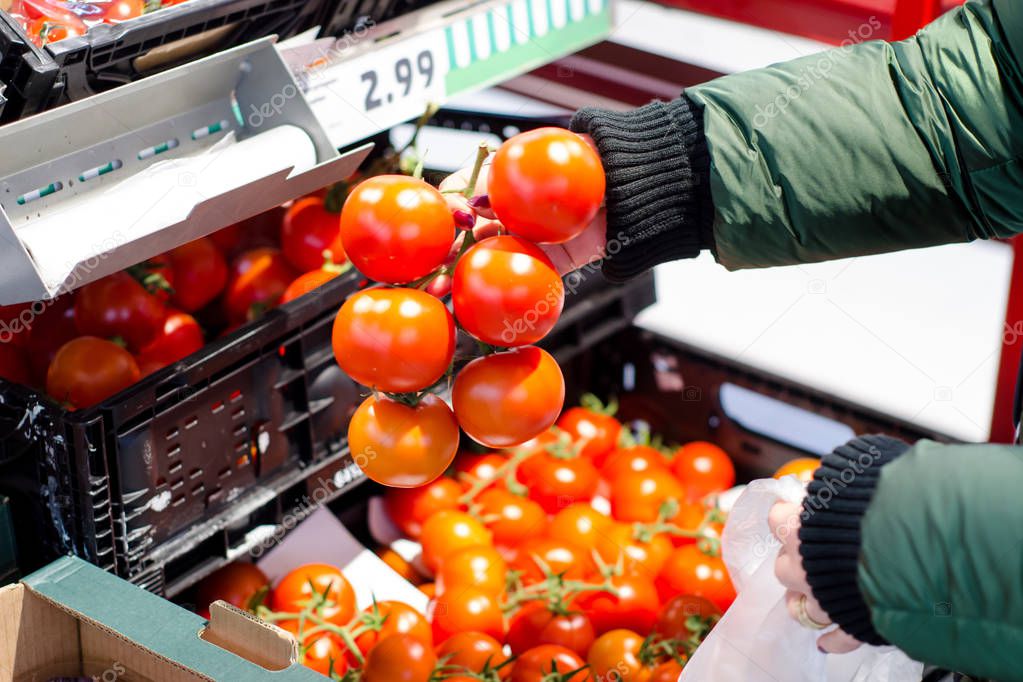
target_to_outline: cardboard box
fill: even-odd
[[[74,557],[65,557],[28,576],[20,583],[0,588],[0,682],[46,682],[53,677],[86,675],[105,682],[208,682],[323,682],[326,678],[298,664],[298,647],[291,635],[223,602],[213,603],[209,623],[195,614]]]

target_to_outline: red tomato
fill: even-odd
[[[780,479],[787,475],[795,475],[799,481],[805,485],[812,481],[815,472],[821,465],[821,460],[818,458],[805,457],[791,460],[778,469],[773,475],[774,478]]]
[[[683,670],[683,664],[675,660],[671,660],[658,664],[651,672],[647,682],[678,682]]]
[[[672,470],[684,487],[690,500],[699,500],[711,493],[724,491],[734,486],[736,477],[735,469],[730,457],[723,449],[709,442],[695,441],[680,447],[673,457]]]
[[[525,540],[542,532],[547,523],[547,516],[542,507],[535,501],[500,488],[491,488],[480,494],[476,501],[481,507],[482,516],[487,520],[486,525],[492,531],[495,543],[507,547],[514,546]]]
[[[499,595],[504,591],[507,568],[505,560],[492,546],[479,545],[460,549],[445,556],[437,573],[436,585],[438,592],[443,593],[461,590],[466,587],[474,587],[494,595]]]
[[[629,472],[642,472],[655,469],[668,472],[670,464],[666,457],[653,447],[642,445],[638,445],[630,447],[613,450],[607,457],[600,469],[600,475],[605,481],[613,482],[623,475]]]
[[[511,447],[523,443],[547,430],[554,424],[563,405],[565,392],[564,379],[559,366],[552,356],[544,350],[530,346],[475,359],[463,368],[456,378],[452,390],[452,401],[459,424],[470,437],[488,447]]]
[[[53,300],[45,302],[45,309],[33,318],[27,336],[31,351],[28,355],[33,377],[39,385],[45,385],[47,371],[59,348],[78,335],[75,319],[74,295],[65,295]]]
[[[0,377],[6,380],[26,386],[34,384],[30,372],[29,355],[23,347],[8,343],[0,345]]]
[[[276,306],[287,287],[297,276],[277,249],[264,247],[246,251],[237,256],[231,264],[223,301],[225,313],[229,322],[238,323],[255,320],[267,310]]]
[[[520,481],[528,488],[530,498],[538,502],[545,511],[552,514],[572,504],[579,502],[587,502],[592,499],[596,491],[599,479],[599,474],[590,459],[574,456],[565,458],[542,449],[527,459],[520,465],[517,473]]]
[[[512,232],[537,243],[563,243],[575,237],[593,221],[604,199],[605,177],[600,158],[590,145],[577,134],[558,128],[540,128],[514,136],[503,144],[494,156],[490,170],[488,188],[492,208],[501,222]]]
[[[583,657],[594,642],[595,635],[593,627],[587,616],[580,612],[566,611],[562,613],[552,612],[546,603],[532,602],[522,607],[510,620],[506,641],[514,655],[518,656],[530,649],[543,644],[559,645],[573,651]]]
[[[696,531],[705,518],[707,510],[698,502],[691,502],[683,500],[679,504],[678,513],[668,521],[679,528],[690,531]],[[697,543],[697,538],[678,535],[673,535],[669,538],[674,546],[679,546]],[[713,523],[704,528],[707,535],[714,534],[720,537],[721,524]]]
[[[615,680],[619,682],[647,682],[651,671],[640,659],[640,654],[645,638],[628,629],[615,629],[601,635],[594,643],[588,654],[587,660],[595,677],[599,680]]]
[[[737,596],[728,574],[726,566],[720,557],[710,556],[703,552],[695,545],[687,545],[675,549],[668,557],[657,580],[657,588],[662,600],[666,601],[679,594],[693,595],[706,598],[724,613]]]
[[[145,4],[144,0],[111,0],[104,2],[100,2],[94,3],[103,9],[102,16],[102,21],[106,23],[119,23],[142,15],[145,10]]]
[[[510,658],[504,654],[502,645],[499,641],[489,635],[479,632],[470,631],[455,633],[436,648],[437,659],[444,659],[449,667],[456,672],[467,671],[473,673],[482,673],[488,669],[493,670],[503,665]],[[503,677],[507,676],[508,671],[507,667],[502,669]],[[452,678],[447,678],[446,682],[450,682]]]
[[[441,265],[447,256],[455,235],[454,221],[443,195],[424,181],[406,176],[383,175],[367,179],[352,189],[342,208],[340,222],[341,238],[344,250],[355,267],[371,280],[395,284],[407,283],[425,276]]]
[[[56,400],[76,408],[86,408],[101,402],[138,381],[140,377],[140,370],[134,358],[124,349],[112,342],[90,336],[82,336],[69,341],[58,350],[48,370],[46,385],[47,393]]]
[[[298,298],[322,286],[337,277],[339,273],[337,271],[326,269],[319,269],[304,274],[295,279],[287,288],[280,299],[280,304],[282,305]]]
[[[384,497],[384,506],[393,522],[407,535],[414,539],[419,537],[424,522],[435,512],[445,509],[458,509],[460,505],[459,499],[462,494],[462,489],[453,479],[446,477],[439,477],[432,482],[423,486],[411,488],[388,488]]]
[[[588,592],[580,595],[576,601],[578,608],[587,613],[598,635],[619,628],[625,628],[644,635],[650,632],[655,624],[660,605],[658,594],[653,581],[635,572],[611,577],[611,582],[618,591],[617,596],[604,592]]]
[[[612,485],[611,494],[612,515],[619,521],[651,523],[657,520],[663,504],[669,500],[678,501],[684,499],[684,491],[681,484],[667,471],[657,468],[640,472],[628,472],[619,476]]]
[[[327,210],[324,198],[312,196],[298,199],[286,210],[281,226],[281,247],[283,255],[294,268],[302,272],[320,269],[327,262],[338,264],[344,263],[346,259],[343,249],[335,253],[332,246],[340,235],[340,214]],[[331,250],[329,262],[324,252]]]
[[[191,313],[203,308],[222,292],[228,280],[228,269],[226,261],[212,239],[204,237],[185,244],[168,252],[167,257],[174,275],[172,303],[181,310]]]
[[[655,631],[666,639],[673,640],[688,640],[696,633],[688,627],[691,618],[695,617],[713,622],[720,618],[722,612],[714,604],[702,597],[691,595],[680,595],[673,598],[664,605],[658,615]]]
[[[458,455],[454,466],[456,479],[467,488],[477,481],[487,481],[494,480],[499,470],[507,461],[507,456],[496,453],[486,453],[480,454],[465,452]]]
[[[454,510],[442,510],[429,517],[424,523],[420,537],[423,561],[429,569],[436,571],[446,557],[463,548],[492,544],[492,535],[481,522],[467,513]]]
[[[205,343],[202,330],[194,318],[186,313],[170,310],[164,322],[162,332],[139,352],[137,359],[140,364],[150,361],[165,366],[176,362],[201,349]]]
[[[314,602],[314,589],[316,595],[325,595],[326,601],[317,609],[318,615],[328,622],[341,626],[346,624],[354,617],[356,610],[354,591],[348,581],[338,568],[325,564],[312,563],[302,566],[285,575],[271,592],[270,607],[273,611],[292,613],[298,613]]]
[[[105,338],[120,337],[127,343],[129,350],[138,351],[159,335],[166,317],[166,307],[156,298],[147,292],[130,274],[121,271],[86,285],[77,291],[75,303],[75,321],[80,334]]]
[[[408,634],[424,644],[432,647],[432,639],[431,626],[423,614],[405,603],[397,601],[382,601],[376,603],[363,611],[361,623],[372,628],[356,638],[356,645],[362,654],[366,655],[381,641],[395,634]]]
[[[451,364],[455,348],[455,321],[442,302],[423,291],[405,288],[373,288],[353,294],[340,308],[333,325],[332,342],[335,358],[341,368],[356,381],[366,386],[393,393],[417,392],[431,386],[443,377]]]
[[[324,675],[344,675],[350,666],[346,659],[347,649],[341,641],[332,634],[322,633],[299,637],[297,621],[287,621],[278,624],[284,629],[290,632],[300,644],[300,656],[299,661],[305,666]],[[310,630],[313,626],[306,624],[306,631]]]
[[[588,551],[597,548],[599,540],[612,523],[611,519],[584,503],[577,503],[560,510],[553,516],[547,530],[547,535],[552,539],[574,543]]]
[[[209,619],[209,606],[213,601],[222,600],[240,609],[251,611],[255,605],[254,599],[268,590],[269,581],[265,574],[251,562],[234,561],[224,566],[202,579],[196,589],[195,601],[197,613],[205,618]]]
[[[552,329],[560,316],[564,302],[564,285],[552,262],[540,248],[522,238],[504,235],[486,238],[470,247],[462,256],[455,267],[452,283],[452,301],[455,315],[464,329],[475,338],[493,346],[508,347],[528,345],[540,340]]]
[[[388,398],[370,396],[358,407],[349,424],[348,433],[349,447],[355,462],[369,478],[383,485],[402,488],[422,486],[439,477],[452,462],[457,451],[459,436],[458,425],[450,409],[440,398],[433,394],[426,394],[414,408]]]
[[[60,41],[70,37],[75,37],[83,35],[87,32],[87,26],[76,17],[71,18],[42,18],[29,20],[25,28],[26,33],[33,43],[40,47]]]
[[[384,639],[369,652],[361,678],[363,682],[429,682],[438,661],[431,647],[409,634],[396,634]]]
[[[598,467],[603,463],[605,456],[616,448],[622,427],[620,422],[611,415],[583,407],[574,407],[565,411],[557,422],[557,426],[570,435],[572,439],[581,448],[578,453],[593,460]]]
[[[497,639],[504,639],[504,620],[502,610],[497,595],[479,588],[470,586],[448,592],[442,592],[430,603],[427,614],[432,624],[434,642],[442,643],[457,632],[470,631],[481,632]]]
[[[597,541],[596,548],[602,559],[609,564],[613,564],[621,557],[627,570],[638,571],[653,581],[657,578],[673,548],[671,541],[663,534],[655,534],[647,541],[636,538],[633,526],[629,524],[616,522],[606,526]]]
[[[583,659],[572,650],[556,645],[541,645],[527,651],[517,658],[511,669],[510,682],[548,682],[552,680],[559,682],[592,682],[592,678]]]
[[[521,573],[521,581],[527,585],[543,581],[546,577],[544,570],[545,566],[553,575],[562,574],[568,580],[580,580],[588,578],[594,571],[595,567],[590,554],[585,548],[574,542],[543,537],[535,537],[526,540],[517,547],[509,562],[509,567]]]

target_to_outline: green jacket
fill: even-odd
[[[730,269],[802,263],[984,238],[1012,236],[1023,231],[1023,0],[979,0],[954,10],[909,40],[897,43],[871,42],[723,78],[685,91],[703,110],[715,211],[713,230],[717,260]],[[858,579],[877,632],[918,660],[998,680],[1023,680],[1023,448],[977,445],[945,446],[923,441],[881,471],[879,486],[863,520]]]

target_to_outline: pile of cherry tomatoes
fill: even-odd
[[[94,406],[144,377],[199,350],[211,337],[235,330],[270,309],[317,288],[343,271],[345,259],[339,238],[339,200],[333,193],[344,192],[344,184],[330,191],[322,191],[194,241],[48,301],[0,307],[0,377],[44,390],[54,399],[72,409]]]
[[[341,212],[341,240],[346,254],[361,273],[382,285],[352,295],[339,310],[333,327],[333,347],[338,364],[350,377],[373,390],[356,412],[348,430],[348,443],[355,461],[370,478],[384,485],[409,488],[430,483],[450,465],[457,451],[460,430],[487,447],[508,448],[535,438],[553,425],[563,406],[565,391],[563,375],[552,355],[534,345],[552,330],[564,306],[564,288],[559,272],[540,245],[562,243],[581,233],[595,217],[603,200],[604,182],[600,159],[583,138],[565,129],[544,128],[515,135],[497,150],[490,165],[488,195],[473,196],[480,170],[490,152],[482,146],[463,193],[470,203],[487,203],[494,211],[501,227],[498,234],[476,241],[470,221],[456,226],[452,210],[442,193],[417,177],[386,175],[369,178],[352,189]],[[463,330],[478,343],[478,357],[455,359],[457,329]],[[435,394],[450,386],[451,408]],[[451,295],[451,311],[437,296]]]
[[[419,556],[407,560],[386,546],[377,550],[382,559],[431,598],[424,614],[400,602],[382,601],[357,614],[351,587],[337,568],[323,565],[300,566],[272,587],[250,564],[229,565],[199,586],[198,605],[224,598],[296,634],[306,665],[336,679],[375,681],[524,682],[675,682],[692,653],[736,596],[720,554],[720,537],[725,515],[717,506],[718,495],[735,484],[735,471],[729,456],[716,445],[700,441],[668,449],[641,426],[624,425],[593,396],[584,396],[583,405],[566,410],[551,430],[515,449],[460,453],[449,471],[427,485],[411,489],[386,488],[383,506],[394,525],[421,548]],[[797,460],[778,472],[805,476],[820,460]]]
[[[119,23],[140,16],[148,11],[182,3],[187,0],[162,0],[158,3],[136,0],[14,0],[8,12],[19,21],[31,40],[40,47],[66,38],[84,35],[90,26],[100,23]]]

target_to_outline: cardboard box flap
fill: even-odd
[[[58,604],[107,632],[131,641],[135,646],[171,661],[179,667],[213,680],[258,682],[285,679],[289,682],[323,682],[323,676],[296,663],[288,668],[286,678],[217,645],[199,636],[206,628],[206,621],[199,616],[75,557],[64,557],[27,577],[23,582],[28,589]],[[273,628],[256,623],[250,625],[265,628],[267,637],[279,637],[285,633]],[[269,657],[272,664],[280,664],[280,649]],[[174,679],[191,679],[176,675]],[[169,679],[158,675],[154,679]],[[236,618],[233,626],[239,627]],[[248,633],[247,626],[240,626]]]
[[[6,682],[44,668],[54,661],[75,661],[81,658],[77,621],[71,614],[55,608],[47,601],[35,595],[22,584],[13,584],[0,589],[0,682]]]
[[[233,652],[271,671],[287,669],[298,660],[298,644],[294,637],[278,627],[262,621],[251,614],[222,601],[215,601],[210,606],[210,623],[200,635],[206,641]]]

